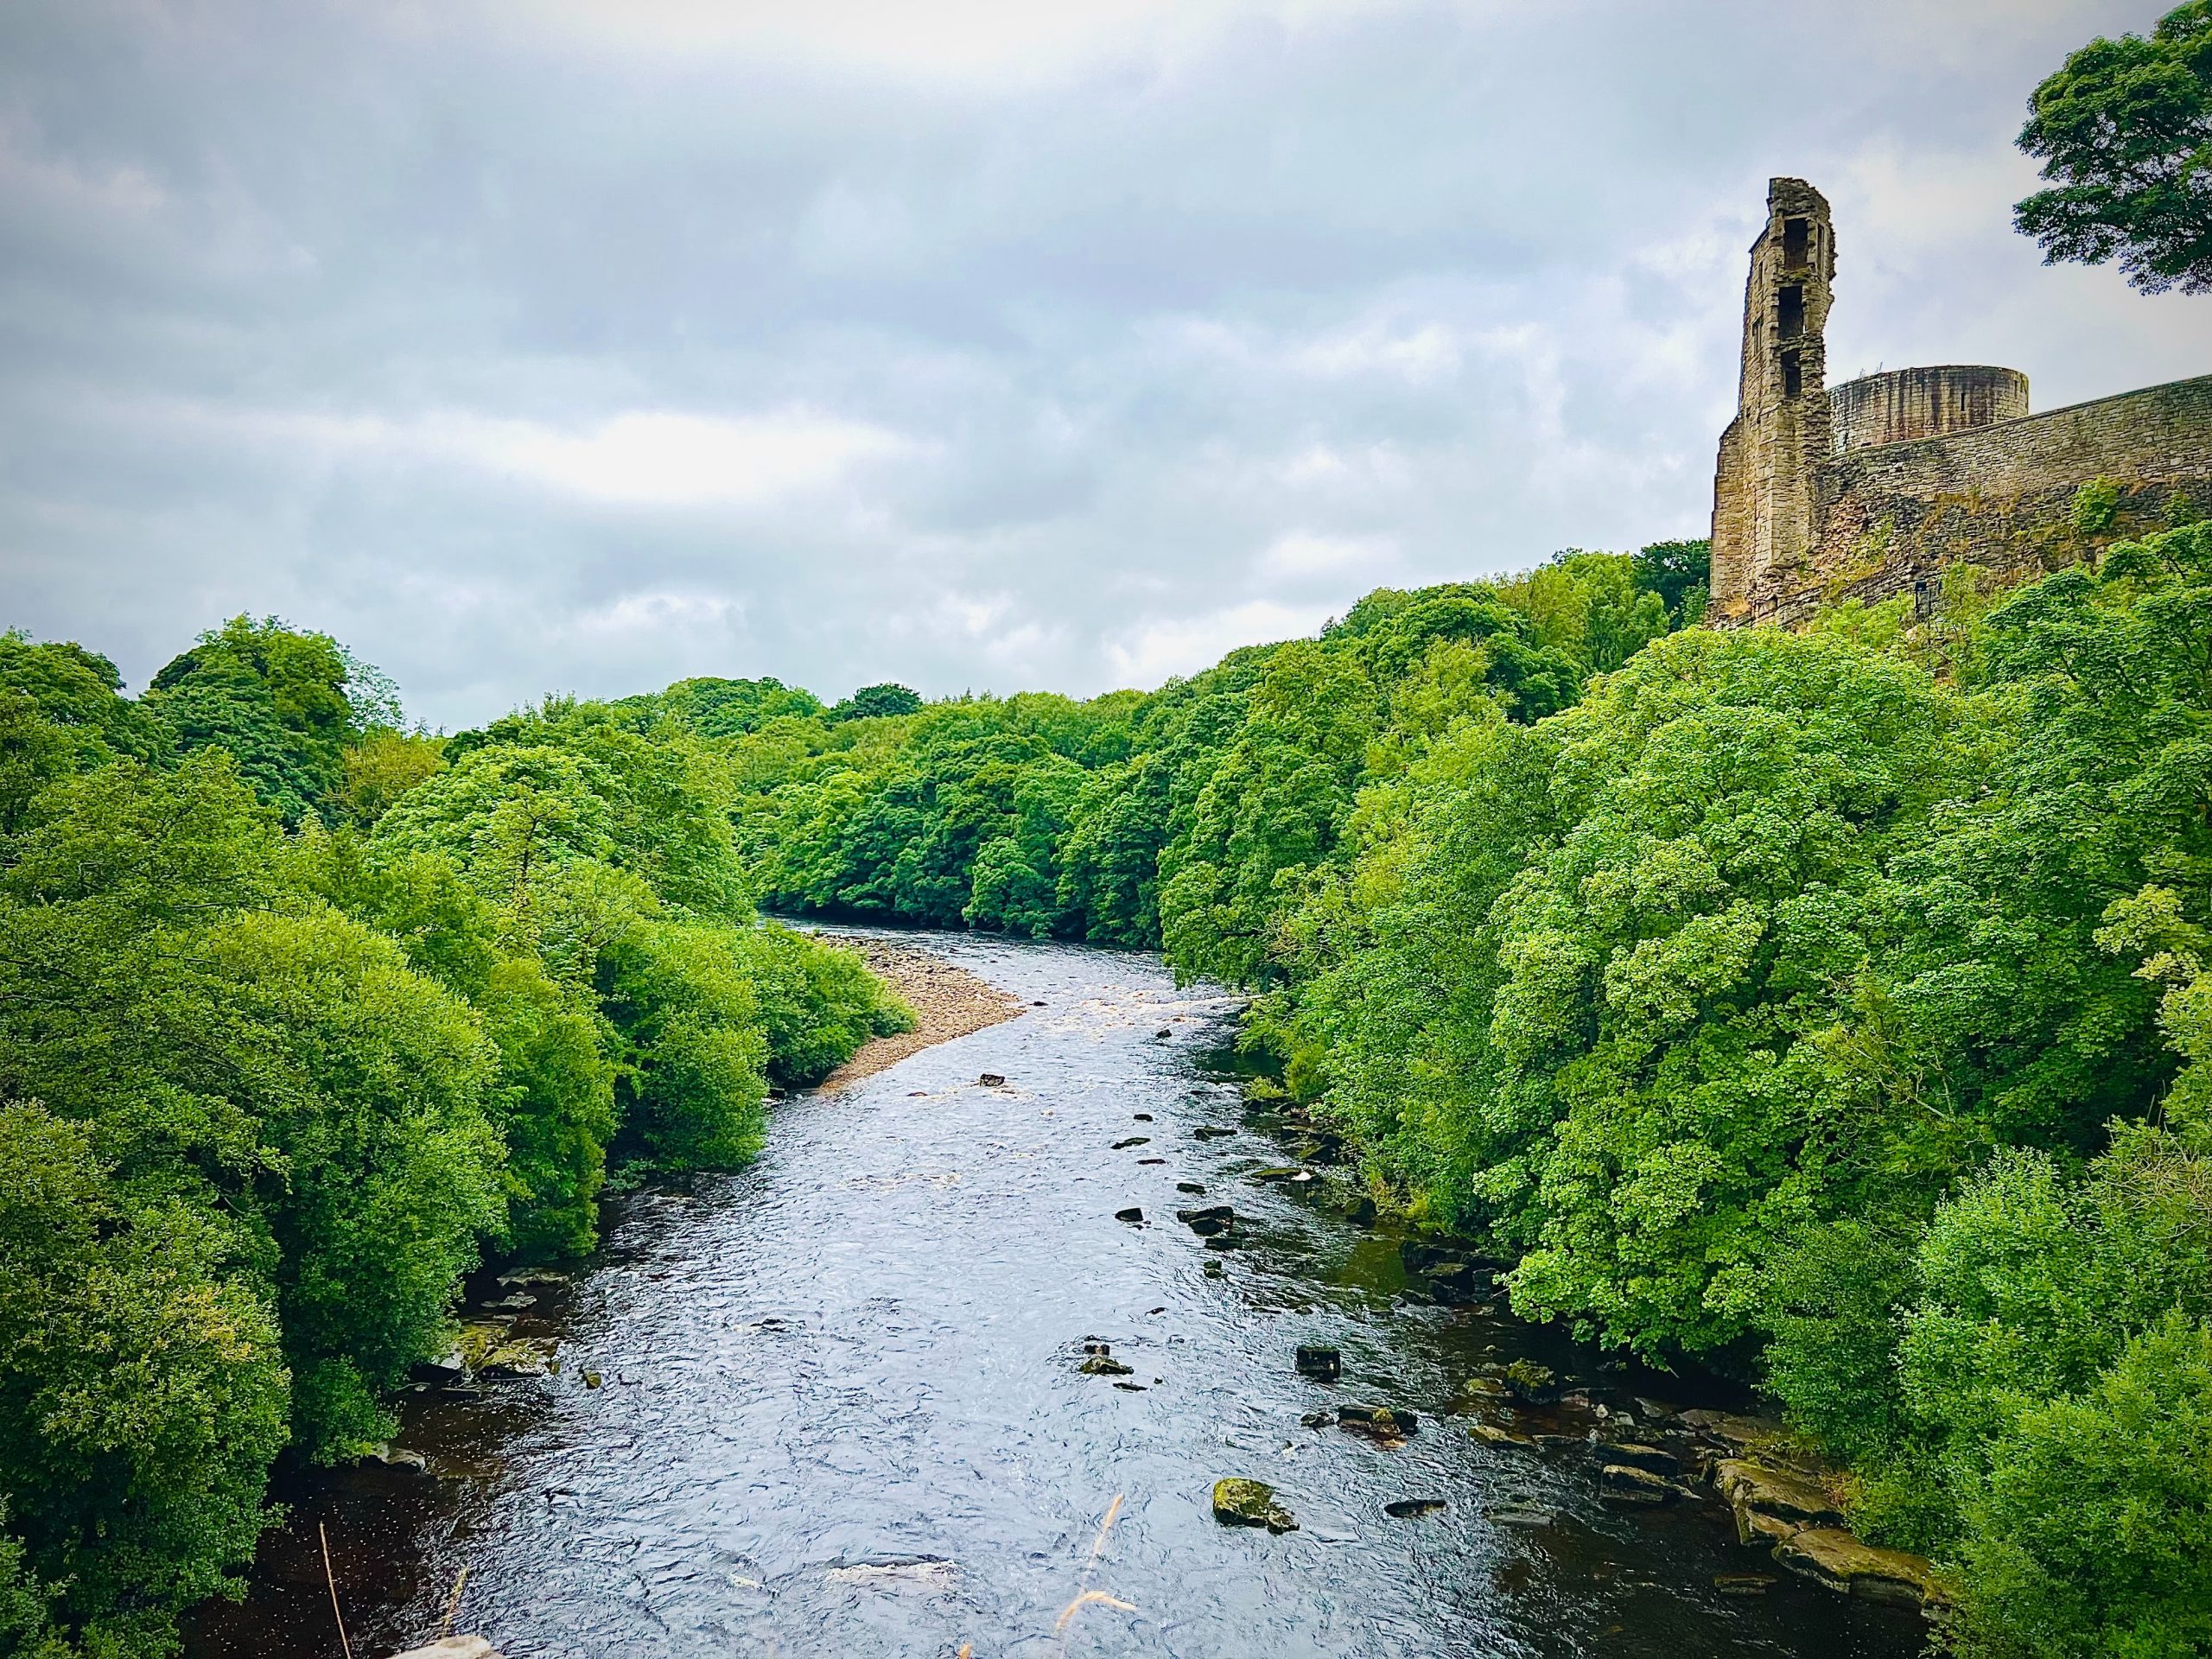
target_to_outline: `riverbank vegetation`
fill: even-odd
[[[1521,581],[1372,594],[1315,639],[1252,648],[1149,696],[963,698],[875,715],[783,707],[729,738],[738,833],[760,889],[780,906],[1163,949],[1177,969],[1258,991],[1250,1039],[1275,1055],[1286,1090],[1334,1128],[1417,1218],[1482,1237],[1510,1262],[1516,1307],[1662,1364],[1692,1357],[1755,1378],[1808,1440],[1852,1467],[1856,1524],[1954,1568],[1956,1647],[1983,1655],[2187,1654],[2212,1643],[2212,1126],[2196,1068],[2209,1053],[2212,531],[2183,524],[2004,596],[1958,571],[1936,616],[1847,605],[1802,632],[1700,629],[1695,546],[1565,557]]]
[[[543,1255],[586,1248],[606,1163],[726,1164],[755,1143],[764,1089],[814,1078],[897,1016],[853,960],[752,918],[751,906],[1139,947],[1257,994],[1247,1031],[1297,1102],[1343,1135],[1365,1176],[1419,1221],[1479,1237],[1509,1262],[1515,1307],[1663,1365],[1694,1357],[1756,1380],[1806,1438],[1851,1468],[1855,1524],[1953,1570],[1957,1648],[1982,1656],[2185,1655],[2212,1640],[2212,527],[2183,524],[2005,594],[1957,571],[1936,613],[1846,605],[1802,632],[1702,628],[1702,543],[1563,556],[1521,579],[1370,594],[1316,638],[1248,648],[1150,695],[920,697],[880,685],[832,704],[771,680],[696,680],[607,704],[554,701],[448,739],[402,731],[390,690],[317,636],[233,622],[129,701],[99,658],[14,639],[0,647],[0,925],[9,934],[0,995],[0,1240],[29,1268],[0,1286],[0,1467],[12,1471],[0,1616],[111,1652],[156,1651],[173,1609],[217,1588],[262,1522],[261,1475],[280,1446],[337,1456],[383,1432],[381,1395],[439,1343],[452,1283],[483,1245]]]
[[[854,957],[753,918],[715,761],[689,726],[553,703],[450,742],[403,730],[392,688],[325,637],[240,618],[207,637],[128,700],[108,662],[82,648],[0,636],[0,1654],[130,1656],[170,1651],[179,1611],[231,1584],[266,1522],[265,1478],[278,1452],[343,1459],[391,1433],[390,1392],[449,1345],[448,1311],[460,1279],[486,1253],[535,1262],[588,1250],[608,1166],[680,1169],[741,1162],[760,1141],[768,1088],[810,1082],[909,1016]]]

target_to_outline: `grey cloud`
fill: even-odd
[[[105,648],[140,682],[200,628],[246,608],[328,629],[397,675],[417,713],[461,724],[550,689],[620,694],[693,672],[774,673],[830,693],[887,677],[938,691],[1039,684],[1081,691],[1197,665],[1258,630],[1310,627],[1372,585],[1510,570],[1567,544],[1624,547],[1701,527],[1714,437],[1732,404],[1741,262],[1770,171],[1813,176],[1836,200],[1844,257],[1832,353],[1838,365],[1982,357],[2029,369],[2044,406],[2207,367],[2212,306],[2132,296],[2110,272],[2043,270],[2006,219],[2030,174],[2009,145],[2027,89],[2075,43],[2154,18],[2116,0],[1843,4],[1293,5],[1290,0],[1130,1],[1096,29],[982,1],[875,14],[828,0],[775,44],[729,8],[471,9],[242,0],[27,0],[0,17],[0,552],[10,622]],[[833,28],[840,11],[962,27],[882,43]]]

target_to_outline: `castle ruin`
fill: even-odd
[[[1950,365],[1881,372],[1828,389],[1824,338],[1838,257],[1828,203],[1803,180],[1770,180],[1766,226],[1751,246],[1743,332],[1738,412],[1720,439],[1712,521],[1711,624],[1802,620],[1825,603],[1852,597],[1874,601],[1908,593],[1923,614],[1935,605],[1944,566],[1972,563],[2004,582],[2020,582],[2090,556],[2105,543],[2158,527],[2187,513],[2212,514],[2212,374],[2033,415],[2026,376],[2008,367]],[[2094,512],[2074,511],[2084,486],[2096,486]]]

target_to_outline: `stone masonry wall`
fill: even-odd
[[[2212,515],[2212,377],[2207,375],[1938,437],[1853,449],[1821,469],[1819,537],[1802,574],[1751,588],[1739,601],[1715,607],[1715,625],[1801,620],[1826,603],[1852,596],[1872,601],[1906,593],[1931,602],[1945,566],[1973,563],[2008,582],[2024,581],[2082,559],[2116,535],[2139,533],[2164,523],[2177,496]],[[2110,480],[2120,492],[2109,535],[2077,530],[2069,515],[2078,488],[2096,480]]]
[[[2016,370],[1986,365],[1939,365],[1890,371],[1866,376],[1831,389],[1828,393],[1835,452],[1920,439],[2029,416],[2031,413],[2027,378]]]

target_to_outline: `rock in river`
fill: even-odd
[[[1338,1350],[1332,1346],[1318,1344],[1300,1344],[1295,1351],[1294,1368],[1299,1374],[1321,1381],[1335,1381],[1341,1376],[1341,1357]]]
[[[1748,1459],[1724,1459],[1714,1467],[1713,1484],[1735,1513],[1740,1541],[1749,1544],[1764,1539],[1778,1541],[1802,1528],[1840,1528],[1844,1516],[1824,1487],[1808,1474]]]
[[[1446,1499],[1421,1497],[1392,1501],[1383,1504],[1384,1513],[1394,1518],[1414,1518],[1443,1510],[1446,1506]]]
[[[1102,1342],[1090,1341],[1084,1344],[1084,1357],[1077,1367],[1079,1373],[1090,1376],[1126,1376],[1135,1374],[1133,1368],[1112,1357],[1109,1344]]]
[[[1235,1213],[1233,1207],[1226,1204],[1176,1211],[1176,1218],[1201,1236],[1210,1236],[1228,1231],[1234,1225]]]
[[[1811,1528],[1800,1531],[1776,1548],[1776,1560],[1785,1567],[1840,1591],[1871,1599],[1921,1605],[1938,1593],[1928,1562],[1919,1557],[1865,1543],[1848,1532],[1836,1528]]]
[[[1131,1206],[1115,1211],[1115,1218],[1118,1221],[1135,1225],[1141,1225],[1144,1221],[1144,1213],[1140,1206]]]
[[[1498,1373],[1499,1377],[1514,1397],[1528,1404],[1544,1405],[1554,1403],[1560,1398],[1560,1389],[1554,1371],[1549,1367],[1523,1359],[1512,1362],[1503,1366]]]
[[[1289,1512],[1276,1502],[1274,1489],[1263,1482],[1232,1477],[1217,1481],[1212,1490],[1212,1506],[1216,1520],[1224,1524],[1266,1528],[1269,1532],[1279,1534],[1298,1529],[1298,1522]]]
[[[1414,1431],[1418,1425],[1418,1414],[1409,1410],[1368,1404],[1349,1403],[1338,1408],[1338,1426],[1382,1441],[1395,1441]]]
[[[1128,1149],[1149,1144],[1149,1137],[1140,1135],[1125,1138],[1114,1143],[1109,1149],[1117,1151]]]
[[[1679,1494],[1678,1489],[1668,1479],[1632,1465],[1605,1465],[1600,1473],[1600,1501],[1619,1505],[1656,1506],[1672,1503]]]

